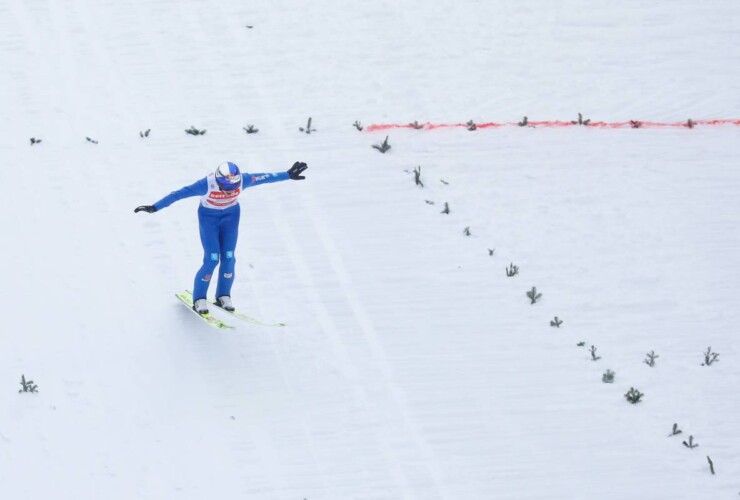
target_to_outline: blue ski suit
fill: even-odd
[[[153,205],[158,211],[181,199],[196,196],[202,196],[198,212],[200,237],[204,252],[203,262],[194,279],[193,300],[206,298],[209,285],[216,267],[220,263],[216,297],[230,296],[234,278],[235,260],[235,249],[237,241],[240,212],[238,197],[244,189],[261,184],[283,181],[291,178],[287,172],[250,174],[242,171],[242,187],[234,192],[222,192],[218,187],[213,173],[164,197]]]

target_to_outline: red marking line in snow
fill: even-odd
[[[657,122],[636,120],[624,122],[610,122],[590,121],[586,127],[596,128],[690,128],[688,121],[676,122]],[[570,121],[557,121],[528,121],[527,126],[552,128],[584,126]],[[691,120],[692,127],[703,126],[734,125],[740,126],[740,119],[717,119],[713,120]],[[373,124],[366,127],[366,131],[370,132],[394,129],[415,128],[413,124]],[[467,123],[438,124],[426,123],[420,124],[422,129],[429,130],[443,128],[468,128]],[[475,123],[477,129],[508,127],[516,127],[520,126],[518,122],[501,122]]]

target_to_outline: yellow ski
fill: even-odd
[[[192,295],[189,291],[185,291],[174,294],[190,311],[213,327],[221,330],[232,329],[234,327],[224,322],[218,318],[210,314],[210,312],[206,314],[198,314],[193,308],[193,300]]]

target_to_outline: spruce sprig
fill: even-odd
[[[531,305],[536,303],[542,296],[542,293],[538,293],[536,287],[533,286],[531,290],[527,292],[526,291],[526,295],[531,301]]]

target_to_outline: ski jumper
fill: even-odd
[[[158,211],[181,199],[201,195],[198,211],[200,237],[204,252],[203,264],[196,274],[194,281],[193,300],[206,298],[209,285],[216,267],[220,263],[216,297],[230,296],[234,278],[235,254],[240,216],[239,196],[244,189],[261,184],[283,181],[290,178],[288,172],[250,174],[242,171],[242,187],[231,192],[224,192],[218,187],[214,172],[192,184],[171,193],[155,203],[154,206]]]

